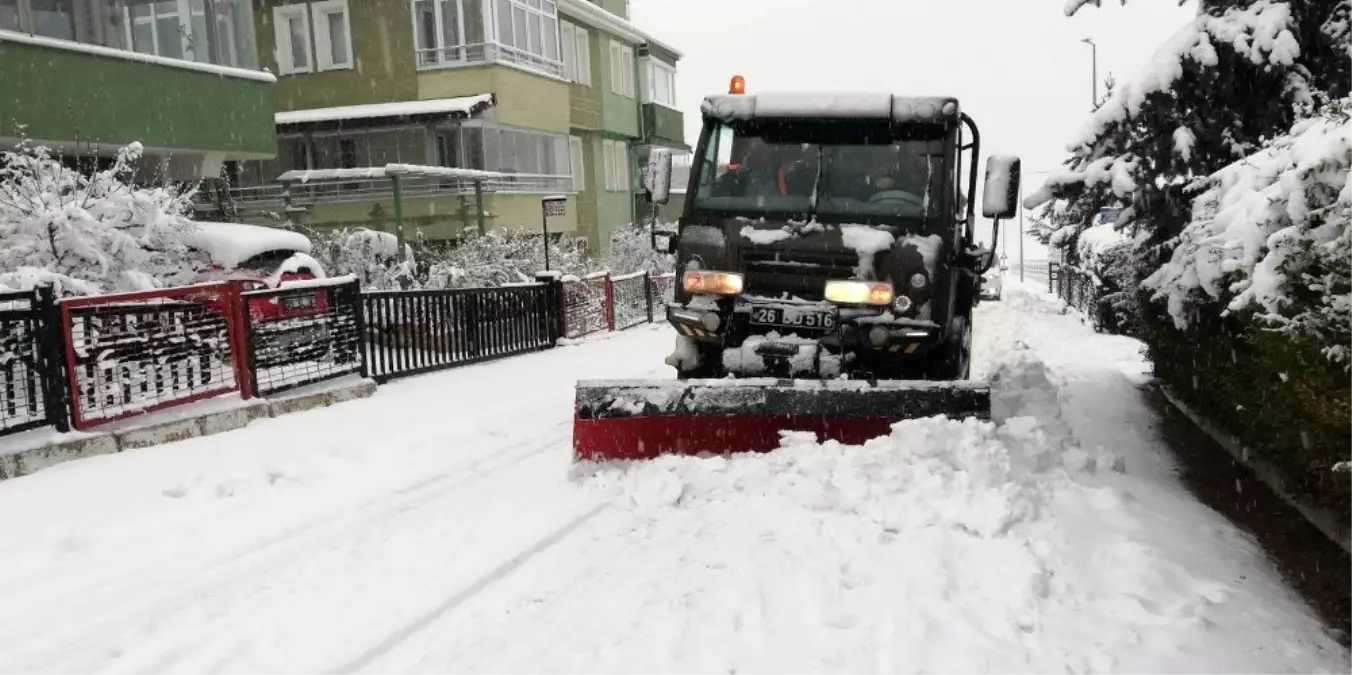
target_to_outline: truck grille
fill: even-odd
[[[854,278],[859,258],[852,252],[848,254],[798,251],[791,252],[759,250],[742,250],[742,266],[746,275],[746,293],[754,295],[779,296],[785,293],[807,300],[822,300],[825,282],[831,279],[849,279]]]

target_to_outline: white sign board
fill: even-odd
[[[566,215],[566,198],[547,198],[542,201],[544,215],[547,217],[561,217]]]

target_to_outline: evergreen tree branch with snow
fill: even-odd
[[[151,288],[188,283],[208,264],[204,255],[190,250],[183,241],[192,226],[184,215],[191,209],[191,195],[173,186],[138,186],[133,182],[134,168],[144,149],[137,142],[120,149],[108,169],[86,174],[64,164],[46,148],[23,141],[13,150],[0,152],[0,242],[0,288],[26,290],[40,284],[53,283],[62,295],[82,295]]]

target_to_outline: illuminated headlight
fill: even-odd
[[[737,295],[742,292],[744,283],[743,275],[734,273],[714,271],[686,271],[681,279],[685,292],[692,294]]]
[[[919,289],[923,288],[927,285],[928,281],[926,277],[923,273],[914,273],[910,279],[910,286],[914,289]]]
[[[845,305],[862,305],[887,306],[893,302],[893,288],[891,283],[832,280],[826,283],[824,296],[829,302]]]
[[[898,313],[903,314],[907,312],[912,308],[913,304],[912,300],[908,297],[903,295],[896,297],[893,303],[893,309]]]

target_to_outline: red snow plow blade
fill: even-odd
[[[974,417],[990,419],[990,390],[984,381],[904,381],[724,379],[720,380],[582,381],[577,384],[573,439],[574,461],[604,461],[650,459],[666,454],[720,454],[751,451],[770,451],[780,446],[780,430],[811,431],[821,440],[835,440],[847,444],[861,444],[868,439],[889,434],[891,425],[898,421],[941,415],[956,418]]]

